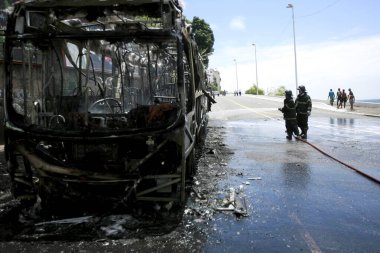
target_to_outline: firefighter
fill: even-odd
[[[286,90],[285,93],[284,106],[281,108],[277,108],[283,113],[284,117],[287,135],[286,138],[291,141],[293,133],[297,136],[299,136],[299,132],[297,124],[295,103],[293,99],[292,91],[290,90]]]
[[[295,101],[296,110],[297,114],[297,122],[298,126],[301,130],[301,138],[306,139],[307,139],[308,123],[308,118],[311,114],[312,106],[311,98],[310,97],[307,93],[305,88],[306,87],[302,85],[298,87],[299,93]]]

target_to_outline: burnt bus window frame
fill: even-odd
[[[176,77],[177,84],[173,84],[174,88],[178,90],[179,84],[178,82],[180,81],[182,75],[183,75],[182,71],[178,68],[177,67],[176,72],[177,72]],[[177,57],[181,58],[183,54],[178,46],[179,41],[178,38],[175,40],[177,45],[176,50],[177,50],[176,55]],[[169,41],[173,40],[173,36],[167,36],[167,33],[162,36],[161,35],[160,40],[164,41],[169,40]],[[72,64],[68,64],[66,57],[63,59],[66,60],[62,63],[62,68],[73,68]],[[12,122],[15,118],[18,126],[23,126],[23,124],[19,124],[23,121],[21,120],[20,122],[20,117],[13,117],[12,119],[12,115],[10,118]],[[8,90],[12,90],[13,89],[12,84],[10,79],[8,82]],[[22,41],[27,41],[27,39],[20,39],[15,36],[16,37],[13,42],[17,41],[24,42]],[[16,61],[8,60],[14,65],[16,65],[18,61],[17,60],[18,56],[17,58],[16,56]],[[179,94],[177,93],[180,91],[177,91],[176,102],[179,102],[180,98]],[[96,38],[100,37],[98,35],[94,36],[94,33],[90,33],[90,37],[94,37]],[[37,57],[36,61],[36,65],[41,63],[39,59],[39,57]],[[73,36],[65,36],[67,37],[71,40],[73,40]],[[109,72],[109,69],[105,71],[102,71],[102,73],[107,72]],[[8,71],[12,71],[12,67],[10,67]],[[112,40],[116,40],[116,37],[113,37]],[[24,36],[30,38],[33,36]],[[39,37],[38,40],[41,41],[41,37]],[[80,38],[78,39],[83,40],[81,36]],[[10,110],[11,115],[12,114],[12,110]],[[18,63],[21,64],[22,61]],[[174,38],[176,38],[175,35]]]

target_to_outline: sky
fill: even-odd
[[[298,85],[304,85],[309,95],[315,99],[327,99],[329,90],[335,91],[339,88],[347,90],[351,88],[357,100],[372,99],[380,99],[380,0],[374,0],[272,0],[181,0],[184,8],[184,14],[190,20],[195,16],[205,20],[211,27],[215,36],[214,52],[209,58],[209,67],[218,70],[221,76],[221,89],[232,92],[237,89],[244,91],[256,84],[256,65],[258,86],[266,92],[270,91],[282,86],[295,92],[297,75]],[[293,5],[293,8],[286,8],[289,3]],[[292,10],[294,14],[294,31],[293,26]],[[294,51],[294,40],[296,45]]]

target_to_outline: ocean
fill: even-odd
[[[380,103],[380,99],[368,99],[366,100],[359,100],[356,102],[363,102],[376,103]]]

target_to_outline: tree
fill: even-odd
[[[285,94],[285,90],[286,90],[285,86],[279,86],[278,88],[273,91],[272,91],[268,94],[271,96],[284,96]]]
[[[249,89],[245,91],[245,94],[251,94],[256,95],[257,93],[257,87],[258,86],[254,85],[253,86],[249,88]],[[258,90],[258,94],[260,95],[264,95],[264,90],[259,88]]]
[[[17,2],[14,0],[2,0],[4,1],[0,2],[0,9],[3,9],[8,7],[9,5],[10,7],[10,3]]]
[[[212,54],[214,50],[213,48],[214,42],[215,41],[213,32],[209,24],[204,21],[204,20],[199,18],[195,16],[192,21],[192,31],[194,35],[194,38],[198,46],[199,50],[200,53],[203,59],[203,62],[207,69],[209,61],[208,56]]]
[[[275,95],[278,96],[284,96],[285,94],[285,90],[286,90],[285,86],[281,86],[276,90]]]

